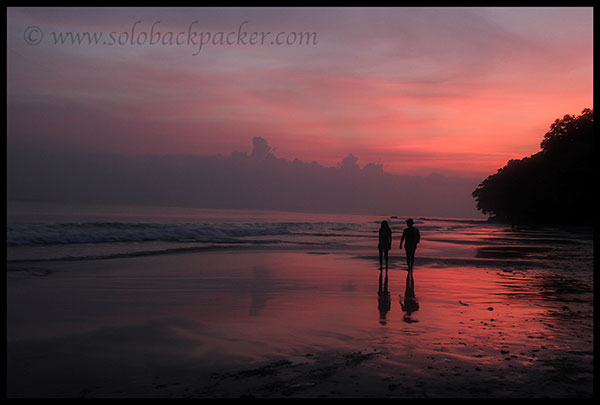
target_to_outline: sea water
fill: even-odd
[[[9,202],[7,210],[7,259],[9,263],[55,260],[95,260],[122,257],[171,254],[216,249],[290,249],[320,252],[343,251],[367,258],[377,257],[378,230],[382,220],[387,220],[393,231],[392,256],[404,256],[397,246],[410,213],[354,214],[293,212],[269,210],[244,210],[154,206],[96,205],[20,202]],[[422,240],[417,253],[417,264],[464,265],[485,267],[517,264],[523,268],[553,268],[557,271],[591,271],[593,242],[590,230],[567,231],[554,228],[530,228],[514,229],[507,225],[491,223],[484,218],[454,218],[414,217],[415,225],[421,232]]]

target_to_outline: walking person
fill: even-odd
[[[413,219],[406,220],[407,227],[408,228],[404,229],[399,247],[401,250],[404,242],[405,249],[408,268],[409,271],[412,272],[414,266],[415,256],[417,245],[420,241],[420,233],[418,229],[413,226],[414,222]]]
[[[391,248],[392,240],[392,232],[387,221],[383,220],[381,223],[381,226],[379,230],[379,242],[378,247],[379,251],[380,271],[383,267],[383,257],[385,257],[386,270],[388,267],[388,253]]]

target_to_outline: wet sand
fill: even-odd
[[[545,269],[523,268],[507,260],[503,266],[468,266],[417,259],[413,290],[407,288],[407,273],[403,258],[393,256],[385,285],[386,271],[379,271],[377,256],[345,252],[263,250],[259,251],[222,251],[77,262],[20,263],[7,274],[7,393],[9,397],[544,397],[591,397],[593,393],[593,294],[590,269],[589,282]]]

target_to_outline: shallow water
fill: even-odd
[[[407,289],[408,272],[403,269],[401,258],[395,258],[385,283],[386,270],[379,271],[376,256],[368,259],[349,253],[324,254],[274,251],[233,252],[213,252],[93,261],[52,262],[53,272],[43,276],[20,272],[10,273],[8,289],[8,337],[9,369],[15,377],[26,371],[19,364],[30,362],[43,379],[43,365],[65,351],[83,358],[75,367],[89,373],[107,361],[137,372],[165,367],[200,367],[205,371],[242,370],[289,359],[303,364],[337,354],[348,361],[349,355],[360,352],[361,371],[384,380],[403,374],[405,383],[425,378],[442,388],[474,381],[494,380],[491,393],[506,392],[529,396],[525,383],[546,384],[552,394],[581,395],[591,392],[592,365],[592,291],[588,284],[579,284],[566,277],[555,278],[548,270],[503,270],[492,268],[448,266],[420,266],[413,272],[414,290]],[[561,387],[551,380],[562,373],[559,363],[578,372],[577,384]],[[26,355],[15,348],[28,344],[41,343],[47,360],[34,360],[37,352],[29,348]],[[10,387],[18,393],[24,383],[16,383]],[[414,295],[411,312],[406,298]],[[531,395],[542,395],[537,387]]]

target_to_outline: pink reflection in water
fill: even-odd
[[[274,357],[303,355],[323,351],[355,352],[369,350],[382,354],[383,365],[408,372],[436,367],[441,358],[455,367],[507,369],[514,366],[530,367],[553,350],[556,356],[566,350],[592,350],[591,318],[567,319],[562,304],[541,294],[539,287],[544,278],[540,272],[526,272],[468,267],[430,267],[417,265],[412,275],[396,266],[385,272],[378,270],[376,256],[371,262],[346,254],[311,254],[304,252],[255,251],[188,254],[83,263],[67,263],[42,285],[34,280],[21,288],[28,288],[27,305],[19,301],[21,296],[11,288],[8,292],[10,307],[35,308],[21,311],[19,320],[9,315],[9,341],[34,336],[39,339],[74,335],[84,332],[101,335],[104,329],[121,336],[119,342],[131,342],[154,354],[168,352],[170,357],[211,364],[261,362]],[[589,310],[587,305],[570,304],[569,311]],[[136,342],[143,336],[143,347]]]

